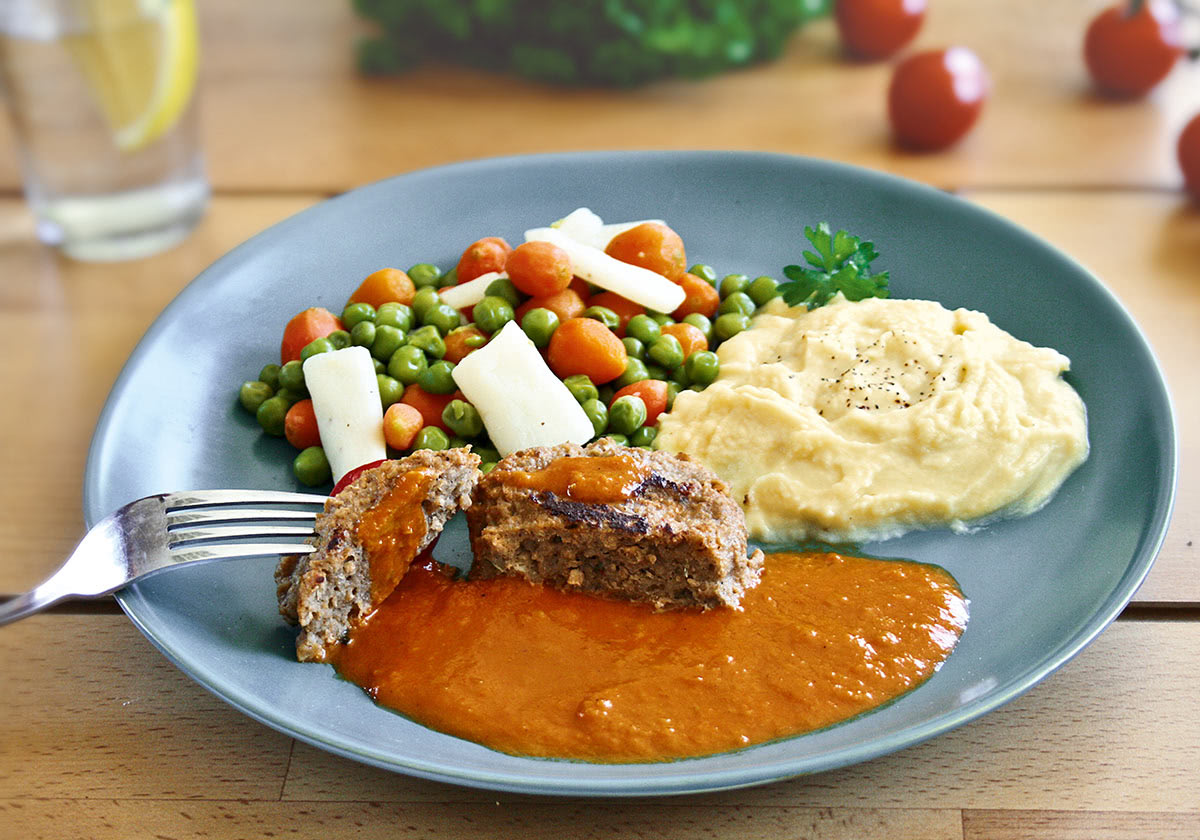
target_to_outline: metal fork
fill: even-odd
[[[297,540],[312,534],[316,514],[328,497],[302,493],[248,490],[211,490],[155,495],[125,505],[90,529],[60,569],[31,591],[0,604],[0,626],[42,610],[64,599],[107,595],[150,574],[169,568],[219,560],[310,553],[313,547]],[[272,507],[277,505],[302,506],[301,510]]]

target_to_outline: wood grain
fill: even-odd
[[[203,139],[215,185],[222,190],[290,190],[339,191],[404,171],[471,158],[582,149],[683,148],[764,150],[845,160],[947,187],[1085,185],[1175,189],[1179,183],[1172,141],[1188,116],[1200,110],[1200,66],[1182,66],[1146,101],[1116,103],[1100,100],[1090,89],[1080,55],[1081,33],[1103,2],[1092,0],[991,3],[945,0],[935,3],[913,49],[963,44],[977,51],[990,69],[995,87],[980,124],[964,144],[939,155],[900,152],[890,141],[884,110],[890,64],[857,64],[841,57],[831,21],[821,21],[798,33],[778,62],[700,82],[666,82],[631,91],[561,89],[447,66],[428,66],[397,79],[361,79],[353,68],[353,44],[365,27],[342,0],[319,2],[208,0],[200,6],[203,29]],[[16,190],[19,181],[6,125],[0,127],[0,189]]]
[[[258,838],[274,836],[285,826],[287,838],[322,840],[332,837],[379,838],[480,838],[519,837],[538,840],[639,837],[667,840],[747,840],[769,836],[823,840],[860,840],[865,837],[885,837],[891,840],[962,840],[961,817],[956,811],[916,810],[731,808],[715,814],[689,805],[654,806],[597,804],[581,801],[517,806],[502,803],[441,805],[437,804],[204,802],[187,803],[99,802],[0,802],[0,824],[6,823],[14,838],[86,837],[98,840],[144,836],[182,838]]]
[[[1129,838],[1153,838],[1157,840],[1193,840],[1200,835],[1200,813],[1182,814],[1156,813],[1135,814],[1107,811],[1079,812],[1061,811],[997,810],[993,811],[968,811],[963,814],[963,840],[1125,840]]]

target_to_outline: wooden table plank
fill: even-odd
[[[250,721],[190,681],[142,638],[124,616],[53,616],[37,616],[3,629],[4,644],[0,651],[0,762],[0,799],[278,799],[292,748],[291,739]]]
[[[1200,813],[1200,721],[1191,710],[1200,685],[1200,677],[1191,666],[1200,638],[1200,622],[1119,622],[1061,671],[1017,701],[973,723],[916,747],[861,765],[756,788],[693,797],[696,804],[716,813],[737,805],[901,809],[919,801],[930,807],[958,809],[1053,809],[1155,811]],[[344,801],[509,801],[509,795],[461,789],[404,777],[353,764],[297,743],[284,792],[285,799]]]
[[[362,79],[353,69],[353,42],[365,28],[343,0],[320,2],[209,0],[200,5],[203,28],[203,91],[204,141],[216,186],[221,189],[338,191],[404,171],[468,158],[581,149],[654,148],[752,149],[812,155],[863,164],[948,187],[1082,185],[1176,187],[1179,182],[1172,141],[1187,117],[1200,110],[1200,65],[1181,67],[1145,102],[1115,103],[1099,100],[1090,90],[1078,47],[1087,22],[1102,4],[1094,0],[1026,1],[984,4],[966,0],[938,0],[915,46],[925,48],[961,43],[976,50],[991,70],[995,90],[977,130],[959,147],[934,156],[897,151],[889,141],[884,102],[890,71],[888,64],[855,64],[840,57],[832,22],[823,20],[798,33],[779,62],[701,82],[666,82],[631,91],[559,89],[442,65],[394,79]],[[0,189],[16,189],[18,180],[7,124],[0,126]]]
[[[244,838],[272,837],[286,825],[288,838],[322,840],[332,837],[379,838],[449,838],[490,840],[518,836],[532,840],[643,837],[682,840],[801,837],[811,840],[859,840],[869,836],[894,840],[962,840],[961,817],[957,812],[937,810],[902,810],[770,808],[730,808],[717,814],[685,804],[666,806],[595,804],[588,802],[512,806],[508,804],[435,804],[203,802],[176,803],[110,802],[0,802],[0,820],[14,837],[37,838],[51,825],[56,837],[87,837],[93,840],[123,840],[130,837],[208,838],[213,836]]]
[[[10,480],[0,484],[0,507],[9,514],[0,520],[0,592],[19,592],[35,584],[59,564],[83,532],[79,487],[92,427],[120,367],[146,327],[192,275],[256,231],[318,200],[316,195],[273,198],[219,198],[199,230],[180,247],[165,254],[133,263],[86,265],[59,258],[33,240],[27,212],[18,200],[0,200],[0,307],[0,331],[17,347],[39,347],[19,364],[0,367],[0,393],[21,394],[23,399],[0,401],[0,450]],[[973,193],[975,200],[1021,223],[1090,265],[1147,329],[1173,392],[1181,437],[1181,474],[1176,514],[1161,555],[1134,603],[1192,605],[1200,603],[1200,578],[1193,573],[1200,516],[1200,386],[1193,360],[1200,355],[1200,289],[1194,279],[1200,252],[1200,213],[1170,194],[1113,192],[1010,192]]]
[[[963,840],[1140,840],[1147,837],[1156,840],[1194,840],[1200,836],[1200,814],[1134,814],[1106,811],[1090,812],[1009,810],[1005,811],[968,811],[963,814]]]

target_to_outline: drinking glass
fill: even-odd
[[[182,240],[203,215],[210,193],[198,140],[196,96],[198,41],[194,0],[0,0],[0,79],[13,125],[25,194],[35,216],[39,238],[75,258],[87,260],[131,259],[162,250]]]

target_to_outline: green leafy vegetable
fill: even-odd
[[[632,86],[668,76],[698,78],[778,56],[798,25],[829,12],[830,0],[352,0],[360,15],[378,24],[379,34],[359,44],[359,66],[365,73],[398,73],[428,59],[458,62],[559,84]]]
[[[871,297],[885,298],[889,296],[887,271],[870,273],[870,264],[878,255],[872,242],[864,241],[842,229],[833,234],[827,222],[822,222],[815,229],[806,225],[804,234],[816,251],[804,251],[803,255],[809,266],[789,265],[782,269],[790,281],[779,286],[784,301],[793,306],[802,304],[811,309],[825,305],[840,291],[848,300],[856,301]]]

